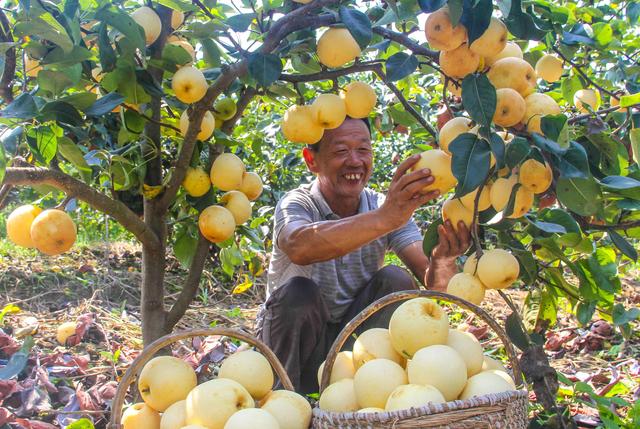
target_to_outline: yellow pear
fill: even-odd
[[[56,334],[56,338],[58,342],[62,345],[66,345],[68,338],[76,334],[76,330],[77,324],[76,322],[64,322],[58,326]]]
[[[124,411],[121,420],[122,429],[158,429],[160,426],[160,422],[161,418],[159,413],[144,403],[137,403],[132,405]]]
[[[385,409],[377,407],[366,407],[368,408],[364,408],[357,410],[357,413],[375,413],[384,412],[385,410]]]
[[[254,429],[258,428],[263,429],[280,429],[278,421],[268,411],[257,408],[246,408],[236,412],[229,418],[224,426],[224,429]]]
[[[33,249],[34,245],[30,232],[31,226],[34,220],[42,211],[40,207],[32,205],[22,205],[12,211],[6,220],[6,224],[7,236],[14,244]]]
[[[467,371],[465,362],[458,352],[444,342],[444,344],[437,344],[422,348],[416,352],[412,359],[407,364],[407,371],[409,383],[423,385],[431,385],[439,390],[447,401],[455,400],[464,387],[467,380]]]
[[[487,209],[491,206],[490,193],[491,185],[487,183],[482,189],[478,203],[478,213]],[[475,201],[478,190],[478,187],[476,189],[466,194],[460,198],[460,202],[470,211],[473,212],[474,210]]]
[[[35,217],[31,225],[30,232],[31,238],[35,247],[40,251],[48,255],[57,255],[68,251],[74,244],[77,236],[77,232],[75,224],[69,215],[64,211],[57,209],[49,209],[43,211]]]
[[[174,403],[167,408],[162,414],[160,424],[160,429],[182,429],[186,424],[186,400],[181,400]]]
[[[504,23],[499,19],[492,17],[489,26],[482,35],[471,43],[470,50],[483,57],[492,57],[500,54],[505,47],[507,42],[508,32]]]
[[[563,71],[563,63],[561,59],[554,55],[546,54],[538,60],[536,64],[535,69],[537,76],[550,83],[556,82],[561,78]]]
[[[508,179],[502,178],[497,179],[492,186],[490,196],[492,205],[496,211],[501,211],[507,207],[513,188],[518,181],[518,177],[512,174]],[[513,211],[507,218],[519,218],[528,212],[533,205],[534,199],[534,193],[522,185],[517,189],[513,207]]]
[[[226,208],[216,205],[212,205],[203,210],[199,216],[198,223],[200,231],[205,238],[214,243],[225,241],[233,235],[235,228],[235,221],[232,213]]]
[[[459,399],[464,400],[469,399],[475,396],[480,396],[492,393],[496,393],[514,390],[508,382],[498,375],[490,372],[482,372],[475,375],[469,379],[459,397]]]
[[[367,362],[358,369],[354,377],[354,387],[357,401],[360,407],[376,407],[383,408],[392,392],[399,386],[407,384],[407,375],[402,366],[395,362],[385,359],[375,359]]]
[[[439,58],[439,63],[442,70],[449,77],[462,79],[467,75],[476,71],[480,64],[480,56],[476,53],[470,50],[466,42],[464,43],[457,48],[449,51],[440,51]]]
[[[512,390],[516,390],[516,387],[515,383],[513,379],[509,373],[504,370],[496,369],[490,369],[488,370],[484,370],[481,372],[486,372],[498,375],[504,379],[511,386]]]
[[[324,133],[324,129],[315,119],[313,110],[311,106],[299,105],[294,105],[289,108],[285,114],[281,125],[282,131],[285,138],[293,143],[314,144],[320,141]]]
[[[475,251],[470,255],[468,256],[463,266],[463,272],[475,276],[477,272],[477,259]]]
[[[494,56],[484,58],[486,67],[490,67],[497,61],[503,58],[512,57],[523,59],[523,54],[522,49],[514,42],[507,42],[505,46],[501,52]]]
[[[172,88],[176,96],[181,102],[189,104],[194,103],[203,98],[207,91],[207,83],[203,73],[198,69],[192,66],[184,66],[177,70],[172,79]]]
[[[347,28],[343,28],[331,27],[323,33],[317,43],[317,54],[319,59],[322,64],[330,68],[336,68],[352,61],[360,55],[361,51],[360,47]]]
[[[196,167],[188,167],[182,185],[188,195],[195,197],[199,197],[205,194],[209,191],[211,184],[209,176],[202,167],[198,166]]]
[[[37,77],[39,71],[42,70],[42,66],[40,65],[38,61],[26,55],[24,58],[24,65],[27,77]]]
[[[242,183],[239,190],[245,194],[250,201],[256,200],[261,194],[263,190],[263,186],[262,181],[260,177],[257,173],[253,172],[245,172],[243,175]]]
[[[504,127],[511,127],[521,122],[526,112],[526,104],[524,98],[516,91],[510,88],[501,88],[496,90],[497,100],[496,109],[493,118],[493,122],[497,125]]]
[[[438,149],[434,149],[423,152],[419,161],[411,167],[410,171],[414,171],[425,168],[430,169],[431,173],[435,180],[431,184],[424,187],[424,191],[438,190],[442,196],[456,186],[457,180],[451,170],[451,157],[443,151]]]
[[[405,410],[413,407],[416,408],[423,406],[429,403],[443,403],[447,401],[439,390],[432,386],[428,385],[407,384],[399,386],[390,394],[385,406],[385,411]]]
[[[154,43],[160,35],[162,28],[162,24],[160,18],[154,10],[146,6],[142,6],[134,11],[131,15],[131,18],[144,29],[146,45],[150,45]]]
[[[197,135],[197,139],[203,141],[207,140],[213,133],[215,128],[215,119],[211,112],[206,111],[203,118],[200,126],[200,130]],[[188,110],[184,110],[180,117],[179,126],[182,136],[186,136],[189,125],[189,117],[187,111]]]
[[[227,97],[217,99],[214,105],[214,116],[226,121],[234,117],[237,112],[237,106],[234,99]]]
[[[446,51],[455,49],[467,40],[467,29],[460,23],[454,27],[452,24],[448,6],[444,7],[428,15],[424,28],[426,38],[429,44],[433,49]]]
[[[616,97],[612,96],[610,99],[610,103],[611,107],[619,106],[620,102],[620,97],[623,95],[628,95],[626,94],[621,94]],[[623,112],[627,112],[628,109],[626,108],[620,108],[616,111]]]
[[[182,48],[189,53],[193,60],[194,62],[196,59],[196,53],[194,48],[188,41],[184,40],[175,40],[177,41],[168,42],[169,44],[181,47]]]
[[[452,141],[461,134],[466,133],[470,133],[474,127],[473,121],[471,119],[464,117],[454,117],[445,123],[441,129],[439,135],[439,148],[450,155],[449,146]]]
[[[261,400],[260,407],[270,413],[278,422],[281,429],[308,429],[312,416],[312,409],[308,401],[302,396],[295,392],[284,390],[277,390],[269,393]]]
[[[146,404],[158,411],[163,412],[171,405],[178,401],[184,400],[189,392],[197,385],[197,378],[195,372],[192,367],[183,360],[170,356],[160,356],[152,359],[145,364],[138,378],[138,389],[142,398]]]
[[[552,183],[553,177],[552,171],[548,163],[542,163],[534,159],[527,159],[520,167],[518,178],[520,183],[535,194],[539,194],[545,192]]]
[[[323,410],[333,412],[352,412],[357,410],[360,408],[357,402],[353,379],[342,379],[330,385],[321,393],[318,404],[320,409]]]
[[[484,298],[485,294],[485,288],[479,280],[471,274],[464,272],[462,273],[457,273],[449,280],[447,288],[447,293],[458,297],[477,305],[480,305]]]
[[[337,354],[332,370],[329,382],[329,384],[332,384],[343,379],[351,379],[354,377],[356,369],[355,370],[353,355],[351,351],[342,351]],[[318,383],[320,386],[325,362],[323,362],[318,369],[317,373]]]
[[[271,365],[267,359],[259,352],[252,350],[244,350],[231,355],[224,360],[219,371],[218,377],[234,380],[241,384],[256,399],[260,399],[270,392],[274,382],[274,377]]]
[[[236,225],[240,225],[246,222],[251,216],[252,210],[251,203],[243,192],[234,190],[226,193],[220,198],[220,202],[233,214]]]
[[[526,61],[522,59],[514,57],[506,57],[495,62],[487,73],[487,77],[496,89],[505,88],[510,88],[516,90],[522,97],[526,97],[534,91],[536,86],[536,73],[532,66]]]
[[[339,127],[344,121],[346,117],[346,106],[344,101],[339,95],[333,94],[320,94],[313,102],[311,106],[315,120],[321,126],[326,129],[333,129]]]
[[[463,359],[465,363],[467,371],[467,377],[470,377],[478,373],[482,370],[483,362],[483,348],[481,344],[473,334],[455,329],[450,329],[448,339],[447,345],[455,349]]]
[[[235,190],[239,189],[242,185],[245,170],[245,166],[241,159],[233,153],[226,152],[219,155],[213,162],[210,172],[211,183],[220,190],[227,191]]]
[[[183,12],[181,11],[176,10],[172,10],[171,19],[171,28],[175,30],[179,28],[184,22],[185,17]]]
[[[464,223],[468,230],[470,230],[473,220],[473,211],[466,208],[458,198],[450,198],[445,201],[442,206],[442,215],[443,221],[450,221],[454,230],[457,232],[459,228],[458,224],[461,220]]]
[[[527,131],[531,133],[536,132],[542,134],[541,123],[542,116],[560,114],[561,110],[557,102],[552,98],[546,94],[538,93],[533,93],[525,98],[526,109],[523,121],[527,128]]]
[[[575,105],[579,112],[585,113],[589,112],[587,105],[593,111],[599,110],[600,102],[600,98],[599,93],[591,89],[581,89],[574,94],[573,101]]]
[[[484,355],[483,358],[483,362],[482,371],[492,370],[500,370],[505,372],[506,374],[507,370],[503,364],[497,360],[488,356]]]
[[[444,310],[434,301],[428,298],[419,297],[403,302],[393,313],[389,323],[389,332],[394,349],[404,357],[410,358],[420,349],[429,345],[446,343],[449,326],[448,317]]]
[[[375,106],[377,101],[377,97],[373,88],[365,82],[350,82],[339,95],[344,101],[347,115],[352,118],[367,118]]]
[[[187,418],[187,423],[191,425],[200,425],[210,429],[223,429],[231,416],[238,411],[248,408],[253,408],[255,404],[254,400],[246,389],[240,384],[233,380],[221,378],[217,378],[198,385],[188,394],[185,405]]]
[[[478,261],[477,268],[477,275],[487,289],[503,289],[508,287],[516,281],[519,275],[520,269],[517,258],[507,251],[503,249],[493,249],[485,251]]]
[[[379,358],[387,359],[402,365],[404,364],[404,359],[393,347],[388,329],[382,328],[372,328],[359,335],[353,345],[353,362],[356,370],[368,361]]]

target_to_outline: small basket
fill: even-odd
[[[516,384],[519,390],[486,395],[465,400],[456,400],[441,404],[428,404],[424,406],[405,410],[378,413],[332,412],[323,411],[316,406],[313,411],[312,428],[317,429],[396,428],[394,429],[419,428],[475,429],[481,428],[502,429],[523,429],[528,427],[527,411],[528,393],[524,386],[516,354],[505,333],[495,320],[483,309],[460,298],[440,292],[420,290],[391,293],[371,304],[346,325],[335,340],[327,356],[320,386],[321,393],[327,388],[337,355],[347,340],[361,324],[381,309],[394,303],[418,297],[428,297],[456,304],[474,313],[490,326],[504,344],[513,372]]]
[[[284,368],[274,353],[270,350],[268,346],[256,338],[244,332],[238,330],[221,327],[209,328],[187,330],[174,333],[164,336],[158,339],[145,348],[137,358],[131,364],[120,381],[112,403],[111,417],[106,429],[123,429],[120,423],[124,404],[129,388],[133,383],[144,366],[158,351],[179,341],[196,337],[221,336],[234,338],[245,342],[257,348],[260,353],[262,353],[269,362],[274,370],[284,388],[288,390],[294,391],[294,388]]]

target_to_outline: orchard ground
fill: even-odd
[[[3,303],[16,305],[21,310],[4,316],[4,328],[16,337],[32,331],[38,325],[34,335],[35,345],[29,355],[29,365],[48,369],[51,386],[46,389],[25,390],[27,400],[22,417],[45,422],[63,422],[66,418],[91,417],[98,427],[104,427],[105,411],[118,379],[142,348],[139,315],[140,247],[128,242],[93,242],[76,245],[69,253],[56,257],[43,257],[34,251],[21,249],[3,240],[0,245],[0,291]],[[559,392],[559,402],[568,405],[582,427],[597,427],[601,422],[596,409],[588,405],[615,397],[636,401],[640,392],[640,341],[636,336],[626,342],[606,324],[595,322],[585,329],[577,327],[574,319],[567,312],[560,312],[557,326],[548,332],[545,347],[553,365],[566,379]],[[201,284],[201,292],[179,325],[178,329],[214,326],[222,326],[252,330],[259,305],[263,299],[265,278],[261,276],[251,289],[239,294],[232,294],[236,280],[225,275],[217,267],[215,272],[205,271]],[[452,309],[451,321],[470,326],[470,330],[481,339],[485,349],[495,350],[495,356],[504,356],[499,340],[468,314]],[[72,347],[61,347],[56,340],[56,329],[62,322],[86,320],[88,329],[81,343]],[[629,277],[622,279],[624,304],[629,307],[640,305],[640,271],[636,265]],[[489,291],[483,306],[503,325],[508,312],[499,296]],[[170,258],[167,284],[176,284],[187,274],[176,259]],[[512,288],[508,293],[519,306],[527,292]],[[192,350],[180,349],[176,353],[185,356]],[[584,392],[592,387],[595,395]],[[170,291],[169,296],[176,295],[176,290]]]

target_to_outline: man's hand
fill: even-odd
[[[445,292],[450,278],[457,273],[457,267],[454,259],[465,252],[470,247],[470,237],[469,230],[461,220],[458,224],[458,232],[454,231],[452,223],[448,220],[442,225],[438,226],[438,231],[439,239],[438,243],[431,253],[431,257],[425,279],[425,283],[429,289]]]
[[[408,222],[415,210],[429,201],[439,196],[439,191],[425,191],[423,188],[432,183],[434,179],[429,169],[421,169],[407,174],[407,171],[420,159],[420,155],[418,154],[410,157],[399,165],[393,177],[387,193],[385,201],[380,210],[384,215],[387,222],[397,228]]]

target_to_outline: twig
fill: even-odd
[[[486,178],[480,185],[477,190],[474,200],[473,221],[471,227],[472,238],[473,238],[475,249],[476,260],[479,261],[483,253],[479,237],[478,216],[479,211],[478,208],[481,195],[483,189],[486,185],[492,175],[490,170]]]
[[[430,65],[434,66],[433,62],[437,62],[439,58],[439,53],[424,47],[418,44],[406,35],[404,34],[395,32],[383,27],[372,27],[373,32],[386,38],[396,42],[408,48],[415,54],[424,56],[430,59],[431,61]],[[441,72],[441,71],[436,65],[434,68]]]
[[[620,109],[620,106],[614,106],[610,107],[596,111],[576,116],[567,120],[568,124],[573,124],[582,120],[587,119],[591,117],[612,112]],[[627,108],[635,108],[640,107],[640,104],[635,104]]]
[[[12,186],[7,184],[0,187],[0,209],[4,208],[5,204],[4,205],[5,199],[11,190]]]
[[[202,10],[208,18],[212,19],[216,19],[215,17],[200,0],[192,0],[192,3]]]
[[[13,80],[15,79],[16,63],[16,51],[15,47],[12,47],[6,51],[4,55],[4,68],[1,81],[0,79],[0,95],[6,104],[13,102],[13,94],[12,90]],[[13,38],[10,24],[4,12],[5,11],[0,11],[0,22],[2,25],[2,30],[0,33],[0,40],[7,43],[13,42]]]
[[[324,70],[320,72],[309,74],[281,74],[278,80],[281,80],[293,83],[298,83],[323,80],[334,80],[341,76],[361,72],[378,70],[380,66],[380,62],[366,62],[364,63],[358,63],[345,68],[330,70]]]
[[[61,203],[54,207],[55,209],[64,210],[69,202],[75,197],[67,195],[63,200]]]
[[[604,88],[591,79],[590,77],[586,75],[579,65],[578,65],[565,56],[555,45],[552,45],[552,49],[565,61],[570,64],[574,68],[575,68],[582,77],[595,87],[599,89],[600,91],[605,93],[610,96],[615,97],[615,93]]]
[[[160,126],[174,130],[179,133],[181,133],[181,129],[173,125],[159,121],[157,121],[154,119],[148,116],[143,113],[139,112],[135,109],[131,107],[130,107],[125,104],[125,108],[130,109],[135,111],[142,117],[146,120],[154,124],[156,124]]]

